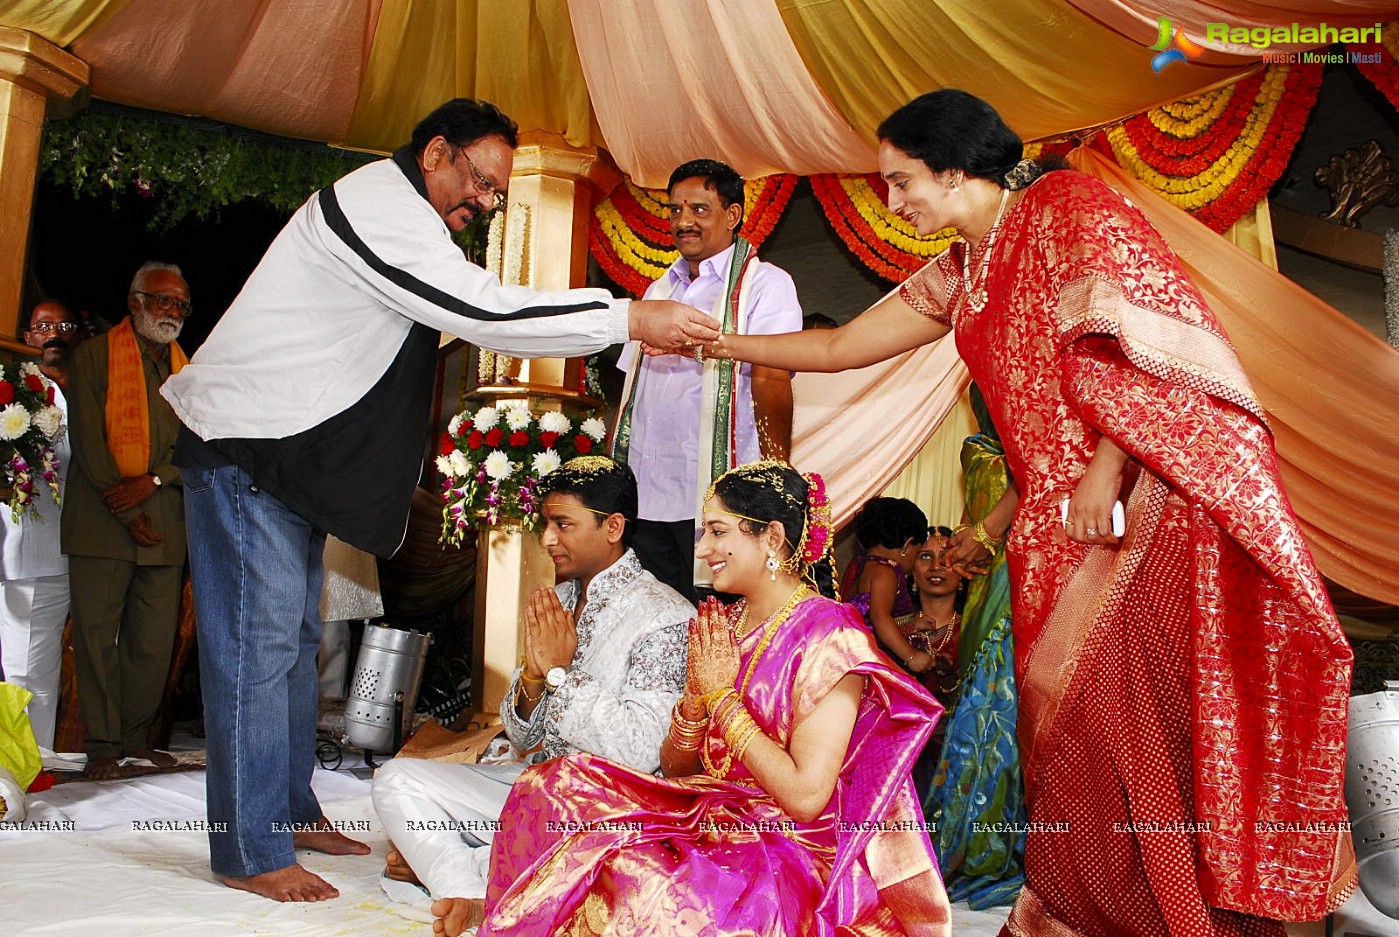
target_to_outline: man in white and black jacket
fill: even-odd
[[[449,235],[504,201],[517,141],[516,125],[491,104],[456,98],[427,116],[393,158],[364,166],[311,197],[290,220],[200,350],[161,390],[184,426],[175,455],[185,481],[186,514],[196,605],[208,748],[208,811],[212,868],[226,884],[282,901],[311,901],[337,897],[334,887],[296,862],[295,848],[363,854],[369,847],[340,835],[325,819],[310,786],[314,758],[322,546],[326,533],[385,558],[401,545],[419,471],[440,331],[492,350],[520,357],[580,355],[635,338],[663,348],[718,338],[713,319],[681,303],[617,301],[601,290],[540,291],[507,285],[466,260]]]

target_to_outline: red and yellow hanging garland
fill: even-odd
[[[1315,102],[1322,77],[1321,65],[1275,65],[1252,74],[1231,85],[1141,113],[1106,131],[1107,146],[1117,162],[1138,176],[1154,190],[1216,231],[1225,231],[1263,199],[1284,170]]]
[[[665,190],[644,189],[624,180],[594,210],[589,233],[589,250],[607,275],[630,294],[640,296],[679,256],[673,245]],[[741,234],[759,248],[771,233],[787,204],[798,179],[795,175],[779,174],[745,182],[745,212]]]
[[[1347,52],[1355,54],[1355,63],[1360,72],[1369,79],[1394,107],[1399,108],[1399,20],[1385,24],[1382,44],[1350,45],[1346,46]],[[1378,53],[1378,62],[1366,60],[1374,57]]]
[[[957,236],[952,229],[945,229],[923,239],[910,224],[887,208],[888,186],[877,173],[856,175],[820,174],[808,178],[827,219],[844,244],[868,268],[884,279],[899,283],[948,247]]]
[[[1283,172],[1314,105],[1322,77],[1322,65],[1270,65],[1230,85],[1138,114],[1096,136],[1093,143],[1159,193],[1216,231],[1225,231],[1262,200]],[[814,193],[836,233],[860,262],[884,279],[899,283],[956,239],[950,228],[925,238],[887,209],[887,186],[877,174],[843,175],[826,174],[809,177]],[[642,189],[624,181],[595,210],[590,229],[590,249],[606,273],[631,294],[640,295],[678,256],[672,245],[663,191]],[[796,182],[795,176],[780,175],[747,182],[744,236],[761,246],[788,202]],[[1399,67],[1387,43],[1382,65],[1359,67],[1399,107]],[[1027,144],[1026,156],[1068,150],[1068,144],[1061,141]]]

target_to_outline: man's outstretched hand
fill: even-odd
[[[680,349],[699,344],[708,344],[719,339],[719,323],[708,315],[693,307],[671,300],[632,301],[629,310],[629,325],[630,337],[656,349]]]

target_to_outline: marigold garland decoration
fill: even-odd
[[[951,228],[941,230],[926,238],[920,237],[914,227],[888,209],[888,186],[877,173],[859,175],[825,174],[808,177],[813,191],[827,219],[848,249],[868,268],[879,276],[894,283],[899,283],[944,251],[958,237]],[[1064,153],[1070,148],[1067,144],[1057,142],[1048,144],[1028,144],[1025,149],[1025,157],[1037,158],[1047,153]]]
[[[851,252],[869,269],[886,280],[901,282],[947,248],[957,238],[952,229],[944,229],[926,238],[920,237],[913,226],[888,209],[888,186],[877,173],[856,175],[824,174],[809,177],[813,192],[836,233]]]
[[[1263,199],[1284,170],[1314,104],[1322,78],[1322,67],[1273,65],[1228,86],[1144,112],[1105,132],[1113,158],[1169,201],[1186,210],[1214,230],[1224,232]]]
[[[640,296],[680,256],[673,246],[665,189],[643,189],[624,179],[595,209],[590,223],[589,247],[592,254],[607,275],[630,294]],[[779,174],[745,182],[745,214],[740,233],[757,248],[771,233],[787,204],[797,181],[795,175]]]
[[[1392,106],[1399,108],[1399,21],[1385,23],[1382,44],[1351,44],[1346,46],[1360,72],[1385,96]],[[1378,62],[1368,60],[1379,54]]]

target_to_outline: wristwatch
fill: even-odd
[[[568,672],[566,668],[557,666],[550,669],[545,676],[546,683],[550,690],[557,690],[563,685],[566,679]]]
[[[161,479],[155,472],[148,472],[147,474],[151,479],[156,488],[160,488],[163,484]]]

